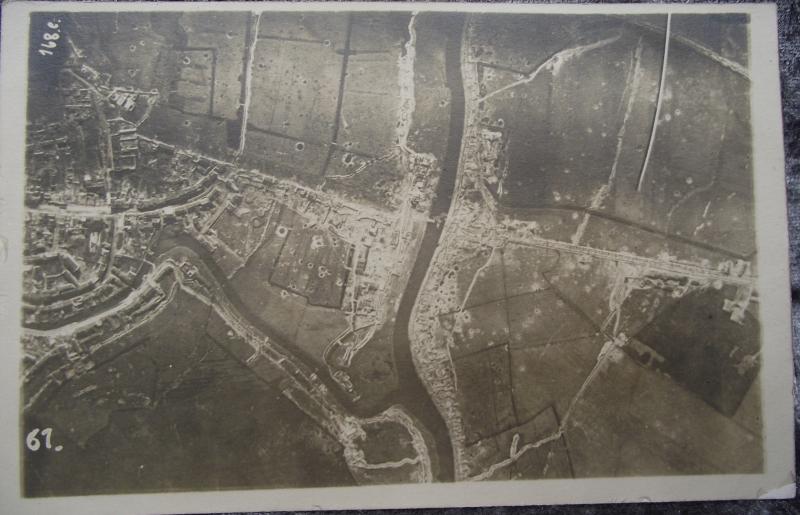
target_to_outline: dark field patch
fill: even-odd
[[[508,349],[505,344],[456,360],[456,372],[458,379],[461,408],[464,417],[467,445],[473,444],[487,437],[503,432],[518,423],[512,396]]]
[[[409,457],[413,458],[416,453],[412,445],[411,437],[405,427],[394,422],[379,422],[363,426],[367,437],[360,446],[364,452],[367,463],[382,463],[390,461],[398,461]]]
[[[732,321],[729,314],[722,309],[725,299],[732,299],[735,293],[733,287],[720,290],[710,289],[692,292],[660,313],[650,324],[637,334],[637,338],[654,349],[666,359],[661,368],[677,381],[725,415],[730,416],[734,414],[759,370],[758,361],[750,368],[743,366],[744,356],[756,356],[760,348],[760,322],[750,311],[745,312],[745,318],[741,324]]]

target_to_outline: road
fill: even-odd
[[[707,268],[693,263],[678,261],[669,261],[649,258],[631,254],[600,249],[565,242],[533,237],[524,240],[510,239],[509,242],[514,244],[533,247],[542,248],[580,255],[586,255],[601,259],[625,263],[646,268],[652,270],[702,280],[719,280],[726,283],[741,285],[748,285],[753,284],[756,278],[750,275],[737,276],[711,268]]]

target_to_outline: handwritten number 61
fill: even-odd
[[[47,449],[53,449],[57,452],[61,451],[62,447],[60,445],[53,447],[51,442],[51,438],[53,430],[50,427],[43,429],[36,428],[32,430],[27,434],[25,442],[28,449],[35,452],[41,448],[42,443],[39,438],[40,434],[44,439],[44,447]]]

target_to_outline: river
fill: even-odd
[[[394,354],[400,386],[398,401],[426,426],[435,439],[439,468],[437,479],[441,481],[452,481],[454,477],[454,466],[452,445],[445,422],[418,376],[412,359],[409,327],[412,311],[442,234],[443,223],[428,222],[418,254],[400,303],[395,323],[394,342]],[[442,22],[442,33],[446,33],[446,79],[451,94],[448,139],[440,177],[431,211],[431,217],[436,218],[447,214],[452,201],[458,168],[464,124],[465,99],[461,73],[461,52],[462,36],[466,15],[462,13],[448,13],[437,16]]]

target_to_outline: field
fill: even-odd
[[[610,363],[577,405],[570,429],[566,435],[576,474],[585,477],[680,474],[695,473],[751,473],[761,469],[761,437],[735,424],[698,398],[657,372],[640,367],[623,354],[619,361]],[[652,430],[646,431],[639,430],[645,421]]]
[[[732,68],[707,60],[685,37],[708,42],[708,48],[718,48],[723,59],[741,59],[747,37],[741,24],[703,21],[691,16],[677,16],[672,25],[675,32],[663,84],[660,72],[663,49],[663,19],[643,17],[618,18],[590,17],[566,19],[544,16],[535,18],[523,27],[497,14],[480,20],[473,36],[472,57],[478,69],[482,96],[480,122],[501,134],[508,146],[503,155],[509,166],[500,203],[511,208],[561,208],[596,211],[608,216],[608,220],[592,219],[586,233],[586,245],[623,245],[614,240],[614,233],[640,231],[630,250],[655,253],[665,250],[685,260],[709,257],[692,245],[737,257],[747,256],[754,250],[748,81]],[[660,104],[659,117],[653,128],[656,104]],[[678,241],[665,241],[673,235]]]
[[[727,416],[733,416],[738,408],[759,370],[758,361],[747,367],[747,357],[758,357],[760,348],[759,340],[760,328],[759,321],[749,309],[745,314],[744,320],[739,323],[732,320],[730,314],[722,310],[725,299],[735,297],[735,287],[718,290],[711,288],[690,293],[658,314],[652,322],[637,333],[636,337],[662,355],[666,361],[658,367],[678,382]]]
[[[445,73],[445,48],[447,40],[446,33],[441,27],[448,22],[446,15],[435,13],[427,13],[417,18],[415,28],[417,34],[416,57],[414,72],[415,100],[415,110],[409,134],[409,145],[418,152],[431,153],[441,162],[444,158],[444,153],[447,146],[448,130],[450,119],[450,94]]]
[[[209,77],[210,97],[210,115],[229,120],[236,119],[241,99],[242,85],[240,81],[244,64],[247,24],[250,14],[243,12],[217,12],[213,13],[185,13],[181,16],[180,24],[186,36],[186,49],[200,49],[204,52],[213,52],[213,74]]]
[[[596,362],[596,358],[604,342],[599,337],[586,337],[562,341],[542,346],[525,346],[513,347],[510,352],[510,366],[516,406],[521,420],[526,420],[551,405],[560,418],[564,416],[571,401]]]
[[[498,345],[487,350],[457,359],[455,363],[460,385],[459,391],[461,408],[463,412],[467,445],[502,432],[518,424],[518,420],[514,403],[511,378],[509,367],[509,354],[507,345]]]
[[[325,345],[347,327],[345,315],[336,308],[340,307],[347,274],[343,267],[346,247],[340,240],[335,247],[328,234],[320,234],[317,230],[304,228],[304,219],[290,210],[285,209],[269,223],[267,238],[255,252],[244,267],[237,271],[231,282],[245,305],[284,340],[295,344],[321,364]],[[321,242],[325,243],[325,247],[315,247]]]

